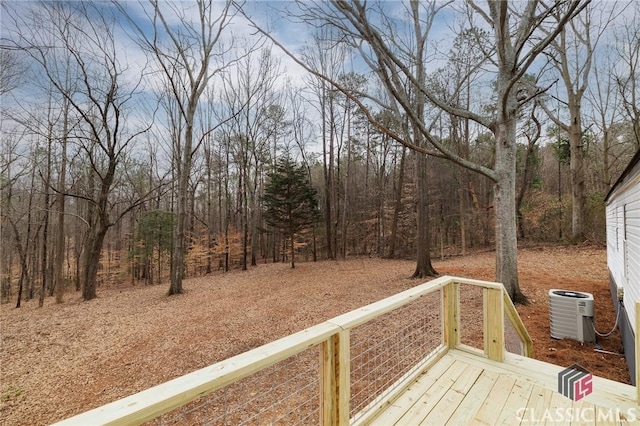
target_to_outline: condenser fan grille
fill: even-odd
[[[549,293],[550,323],[551,337],[557,339],[569,338],[584,342],[595,342],[595,333],[593,329],[594,303],[593,294],[575,291],[552,289]]]

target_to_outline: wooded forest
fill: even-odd
[[[101,286],[167,285],[168,294],[183,293],[183,278],[276,262],[311,261],[361,256],[416,259],[415,277],[433,274],[430,258],[466,254],[479,249],[496,249],[496,276],[517,300],[516,244],[528,243],[605,243],[604,196],[640,146],[640,2],[540,1],[365,2],[355,1],[244,2],[195,0],[181,3],[151,0],[138,2],[96,1],[2,2],[0,85],[2,128],[0,170],[0,289],[2,301],[19,307],[22,300],[53,298],[59,303],[78,291],[86,301],[97,297]],[[298,171],[294,182],[315,198],[310,212],[295,227],[270,206],[275,196],[286,197],[283,186],[273,184],[280,163]]]

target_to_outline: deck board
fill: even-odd
[[[477,411],[478,411],[483,404],[490,393],[498,378],[498,374],[494,372],[484,370],[470,390],[464,397],[460,404],[448,420],[448,423],[454,425],[465,425],[470,424]]]
[[[522,416],[522,407],[526,407],[527,404],[533,389],[533,385],[524,381],[516,380],[498,418],[496,424],[505,425],[512,425],[520,422],[519,416]]]
[[[534,421],[533,419],[544,419],[545,410],[549,407],[553,391],[539,386],[533,386],[528,403],[523,414],[523,418],[528,419],[521,422],[522,424],[531,423],[535,424],[537,423],[544,424],[544,420]]]
[[[549,404],[552,409],[547,412],[545,423],[544,422],[545,426],[557,426],[559,422],[567,423],[562,421],[564,420],[562,415],[558,416],[556,411],[560,410],[562,414],[573,408],[574,402],[568,398],[557,392],[552,392],[551,397]],[[571,418],[568,419],[570,425]]]
[[[579,400],[574,404],[574,408],[578,409],[582,416],[576,416],[571,422],[571,426],[582,426],[593,425],[595,422],[595,408],[594,404],[587,402],[583,400]]]
[[[640,424],[640,411],[633,397],[636,389],[632,386],[594,377],[594,392],[582,400],[574,402],[557,392],[557,375],[561,367],[509,354],[502,363],[489,360],[483,357],[458,350],[451,350],[411,385],[377,417],[371,420],[370,425],[492,425],[496,424],[513,425],[599,425]],[[624,413],[633,413],[627,419]]]
[[[420,424],[429,413],[437,406],[440,401],[455,382],[463,373],[468,364],[457,361],[436,381],[436,383],[432,386],[421,396],[415,402],[395,424],[415,425]]]
[[[483,371],[481,367],[471,366],[464,369],[463,374],[453,383],[451,387],[426,417],[422,420],[421,425],[427,425],[442,424],[446,423],[459,406],[465,396],[474,384]]]
[[[403,394],[389,405],[380,415],[376,417],[377,424],[390,425],[395,424],[404,414],[407,410],[407,407],[411,407],[449,368],[455,361],[453,357],[447,357],[440,360],[425,373],[419,376],[415,382],[411,384]]]
[[[508,375],[501,374],[495,384],[489,396],[485,400],[480,408],[472,420],[472,424],[492,425],[496,424],[502,408],[506,403],[512,388],[516,380]]]

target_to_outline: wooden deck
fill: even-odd
[[[179,424],[223,424],[309,424],[315,417],[321,426],[402,425],[564,425],[603,425],[640,424],[640,388],[596,377],[592,381],[593,392],[577,403],[557,392],[558,373],[566,368],[527,358],[532,352],[532,340],[501,284],[456,277],[443,276],[267,344],[60,422],[55,425],[132,425],[166,416]],[[306,350],[318,361],[314,366],[297,365],[309,374],[300,375],[301,380],[269,380],[265,372],[279,364],[285,377],[289,368],[295,371],[293,359]],[[369,323],[376,325],[363,334],[351,336],[351,331]],[[408,354],[418,354],[407,365],[394,361]],[[250,392],[238,383],[256,376]],[[640,384],[640,357],[636,357],[636,382]],[[472,335],[478,337],[471,348],[465,339]],[[463,311],[478,321],[461,320]],[[233,385],[233,398],[226,399],[226,390]],[[636,353],[640,353],[640,332],[636,339]],[[481,298],[470,290],[481,287]],[[266,398],[279,392],[288,397]],[[636,329],[640,329],[640,316],[636,316]],[[416,309],[423,316],[416,322]],[[520,346],[512,344],[514,338],[519,340]],[[635,307],[640,313],[640,300]],[[368,388],[366,393],[354,392]]]
[[[489,360],[485,357],[454,349],[448,351],[444,356],[422,374],[396,399],[368,424],[375,425],[493,425],[497,424],[516,425],[599,425],[640,424],[640,411],[636,402],[636,387],[593,376],[593,393],[579,401],[575,402],[557,392],[557,374],[565,368],[521,356],[507,354],[503,363]]]

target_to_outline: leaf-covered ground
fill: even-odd
[[[19,309],[2,304],[0,315],[2,345],[0,355],[0,425],[39,425],[54,422],[142,390],[378,300],[420,283],[408,278],[413,271],[413,262],[366,258],[335,262],[301,263],[292,271],[287,264],[265,264],[244,272],[219,273],[185,281],[186,295],[166,297],[166,285],[148,287],[98,288],[99,299],[83,303],[77,293],[68,294],[64,304],[58,305],[48,299],[43,309],[38,309],[36,301],[27,302]],[[622,356],[616,354],[622,351],[619,333],[597,340],[601,348],[614,354],[594,351],[594,346],[566,340],[558,341],[549,338],[548,289],[557,288],[592,292],[596,301],[596,327],[602,331],[610,329],[616,319],[609,292],[605,249],[593,247],[548,247],[521,250],[519,254],[520,285],[532,304],[517,307],[533,339],[536,358],[564,366],[578,363],[597,375],[628,383],[628,372]],[[439,273],[492,280],[494,275],[494,253],[481,253],[433,262]]]

